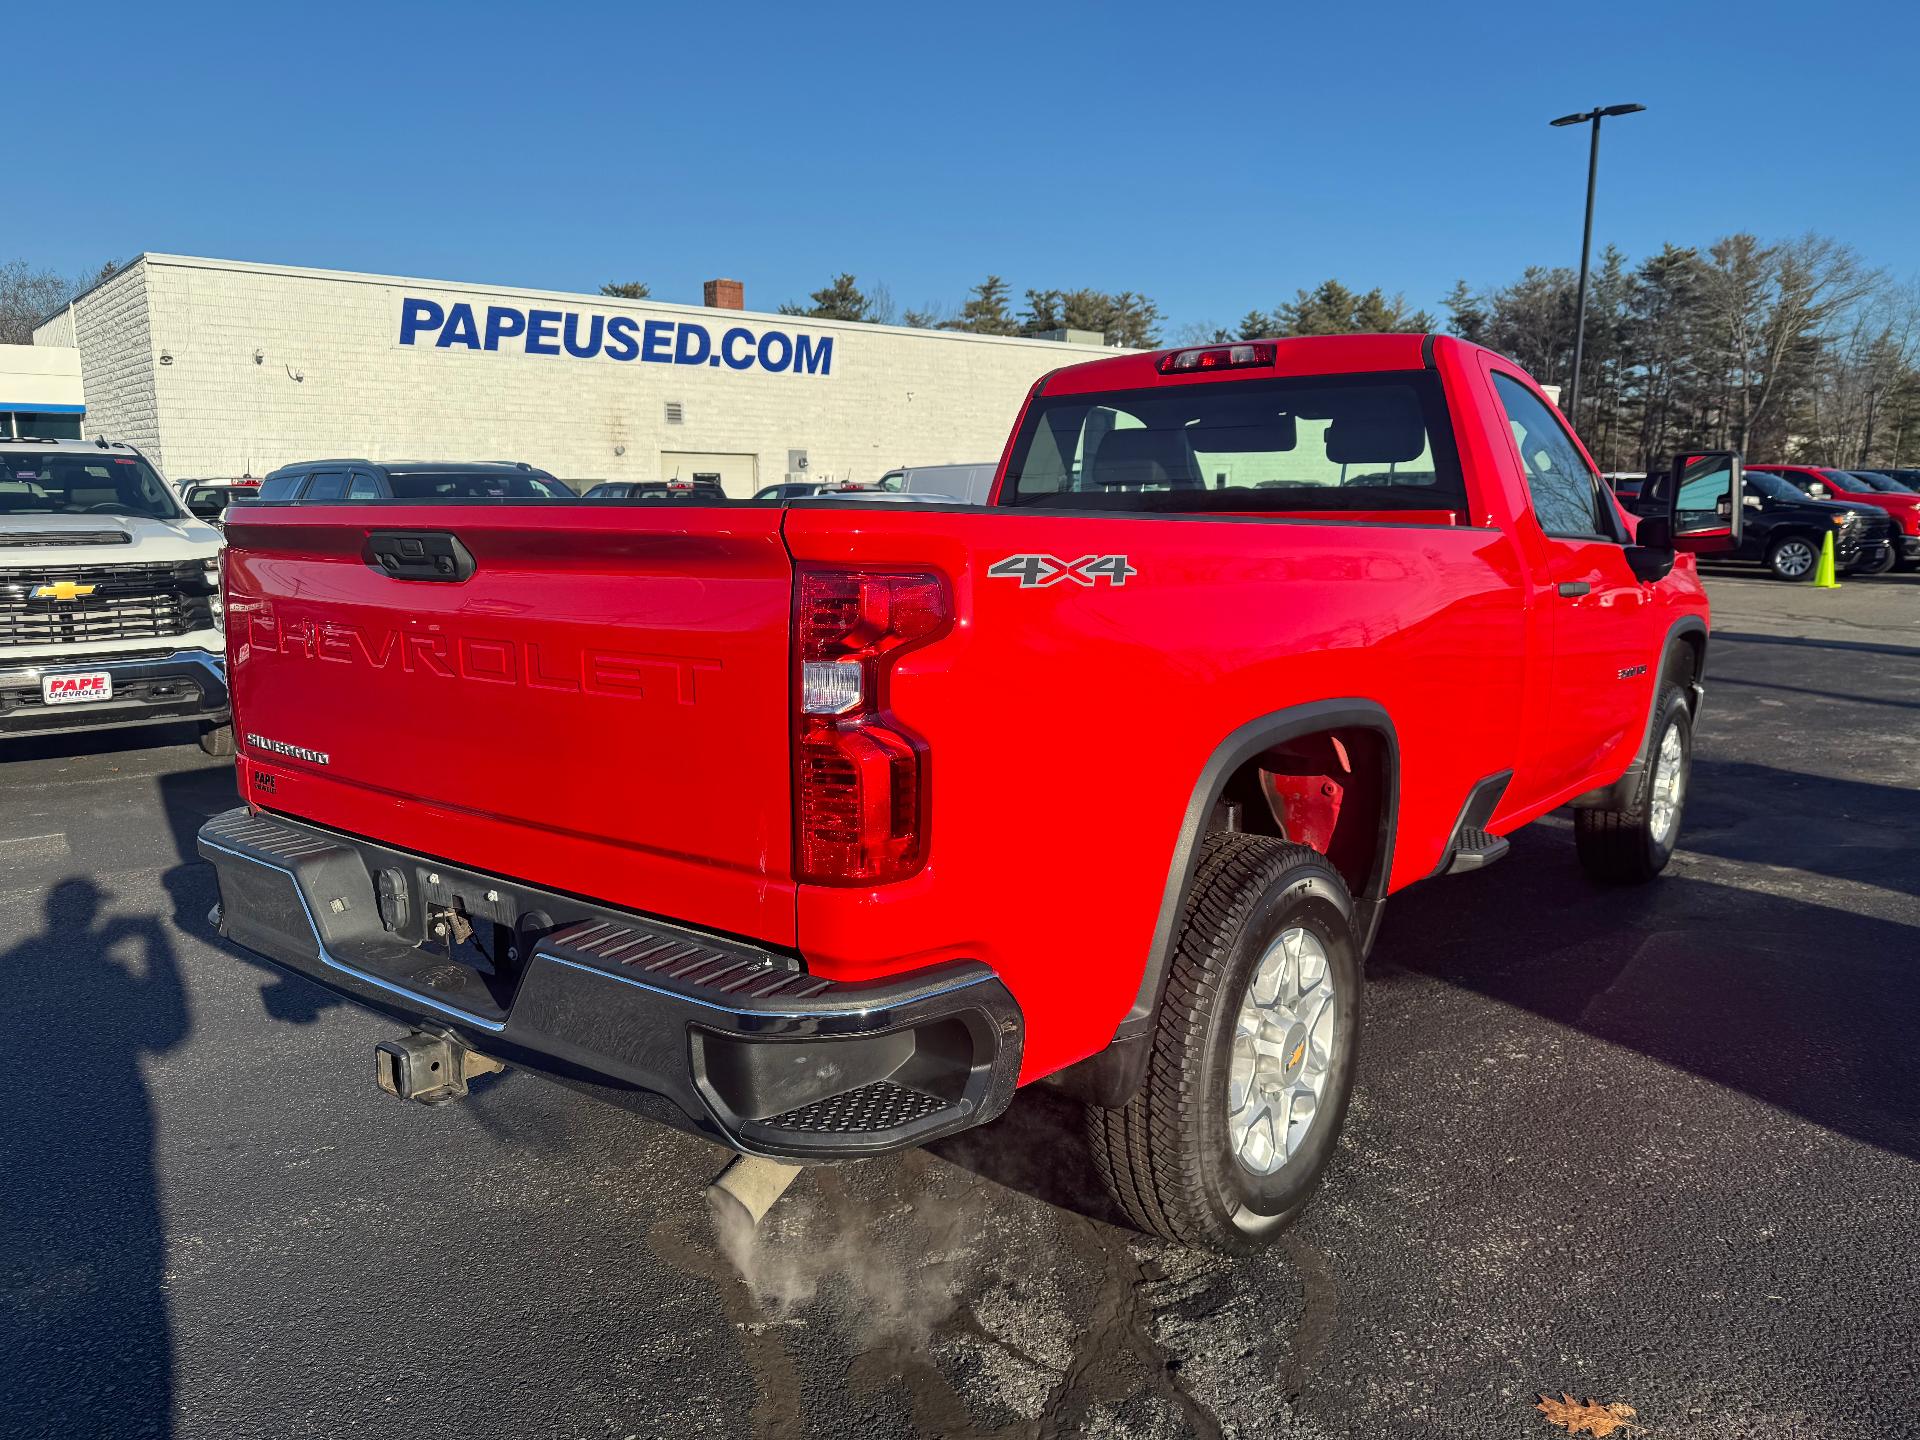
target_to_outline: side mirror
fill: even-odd
[[[1637,524],[1635,542],[1626,548],[1625,556],[1636,577],[1647,583],[1657,582],[1671,572],[1675,561],[1675,553],[1672,519],[1666,515],[1648,515],[1640,518]]]
[[[1650,517],[1666,517],[1671,549],[1701,555],[1729,554],[1737,550],[1741,540],[1745,510],[1760,497],[1745,494],[1742,458],[1736,451],[1684,453],[1676,457],[1671,470],[1650,480],[1648,490],[1652,503],[1642,513]]]
[[[1743,497],[1743,503],[1745,507],[1757,510],[1764,508],[1764,497],[1756,494],[1748,494]]]

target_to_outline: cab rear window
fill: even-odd
[[[553,482],[531,473],[473,472],[411,472],[389,471],[389,482],[394,498],[405,500],[493,499],[573,499],[572,494]]]
[[[1402,376],[1308,377],[1191,383],[1127,391],[1036,397],[1014,445],[1000,504],[1103,510],[1266,512],[1466,511],[1466,496],[1436,375],[1417,371]]]

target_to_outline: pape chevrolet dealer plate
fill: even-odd
[[[42,696],[46,705],[83,703],[108,700],[112,698],[112,678],[109,671],[74,672],[42,676]]]

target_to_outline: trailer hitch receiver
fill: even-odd
[[[504,1070],[503,1062],[475,1051],[450,1036],[417,1030],[396,1039],[381,1042],[375,1046],[376,1078],[380,1088],[400,1099],[438,1105],[467,1095],[469,1081],[479,1076]]]

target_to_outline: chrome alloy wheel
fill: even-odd
[[[1686,777],[1685,754],[1678,724],[1669,724],[1662,737],[1657,754],[1650,795],[1652,832],[1655,840],[1664,847],[1673,842],[1684,795]]]
[[[1255,967],[1236,1021],[1226,1099],[1229,1143],[1239,1164],[1256,1175],[1270,1175],[1281,1169],[1303,1144],[1313,1126],[1329,1080],[1335,1034],[1336,998],[1331,961],[1319,937],[1297,926],[1276,937]]]
[[[1788,579],[1799,579],[1814,568],[1817,557],[1810,543],[1802,539],[1794,538],[1783,541],[1777,552],[1777,568]]]

